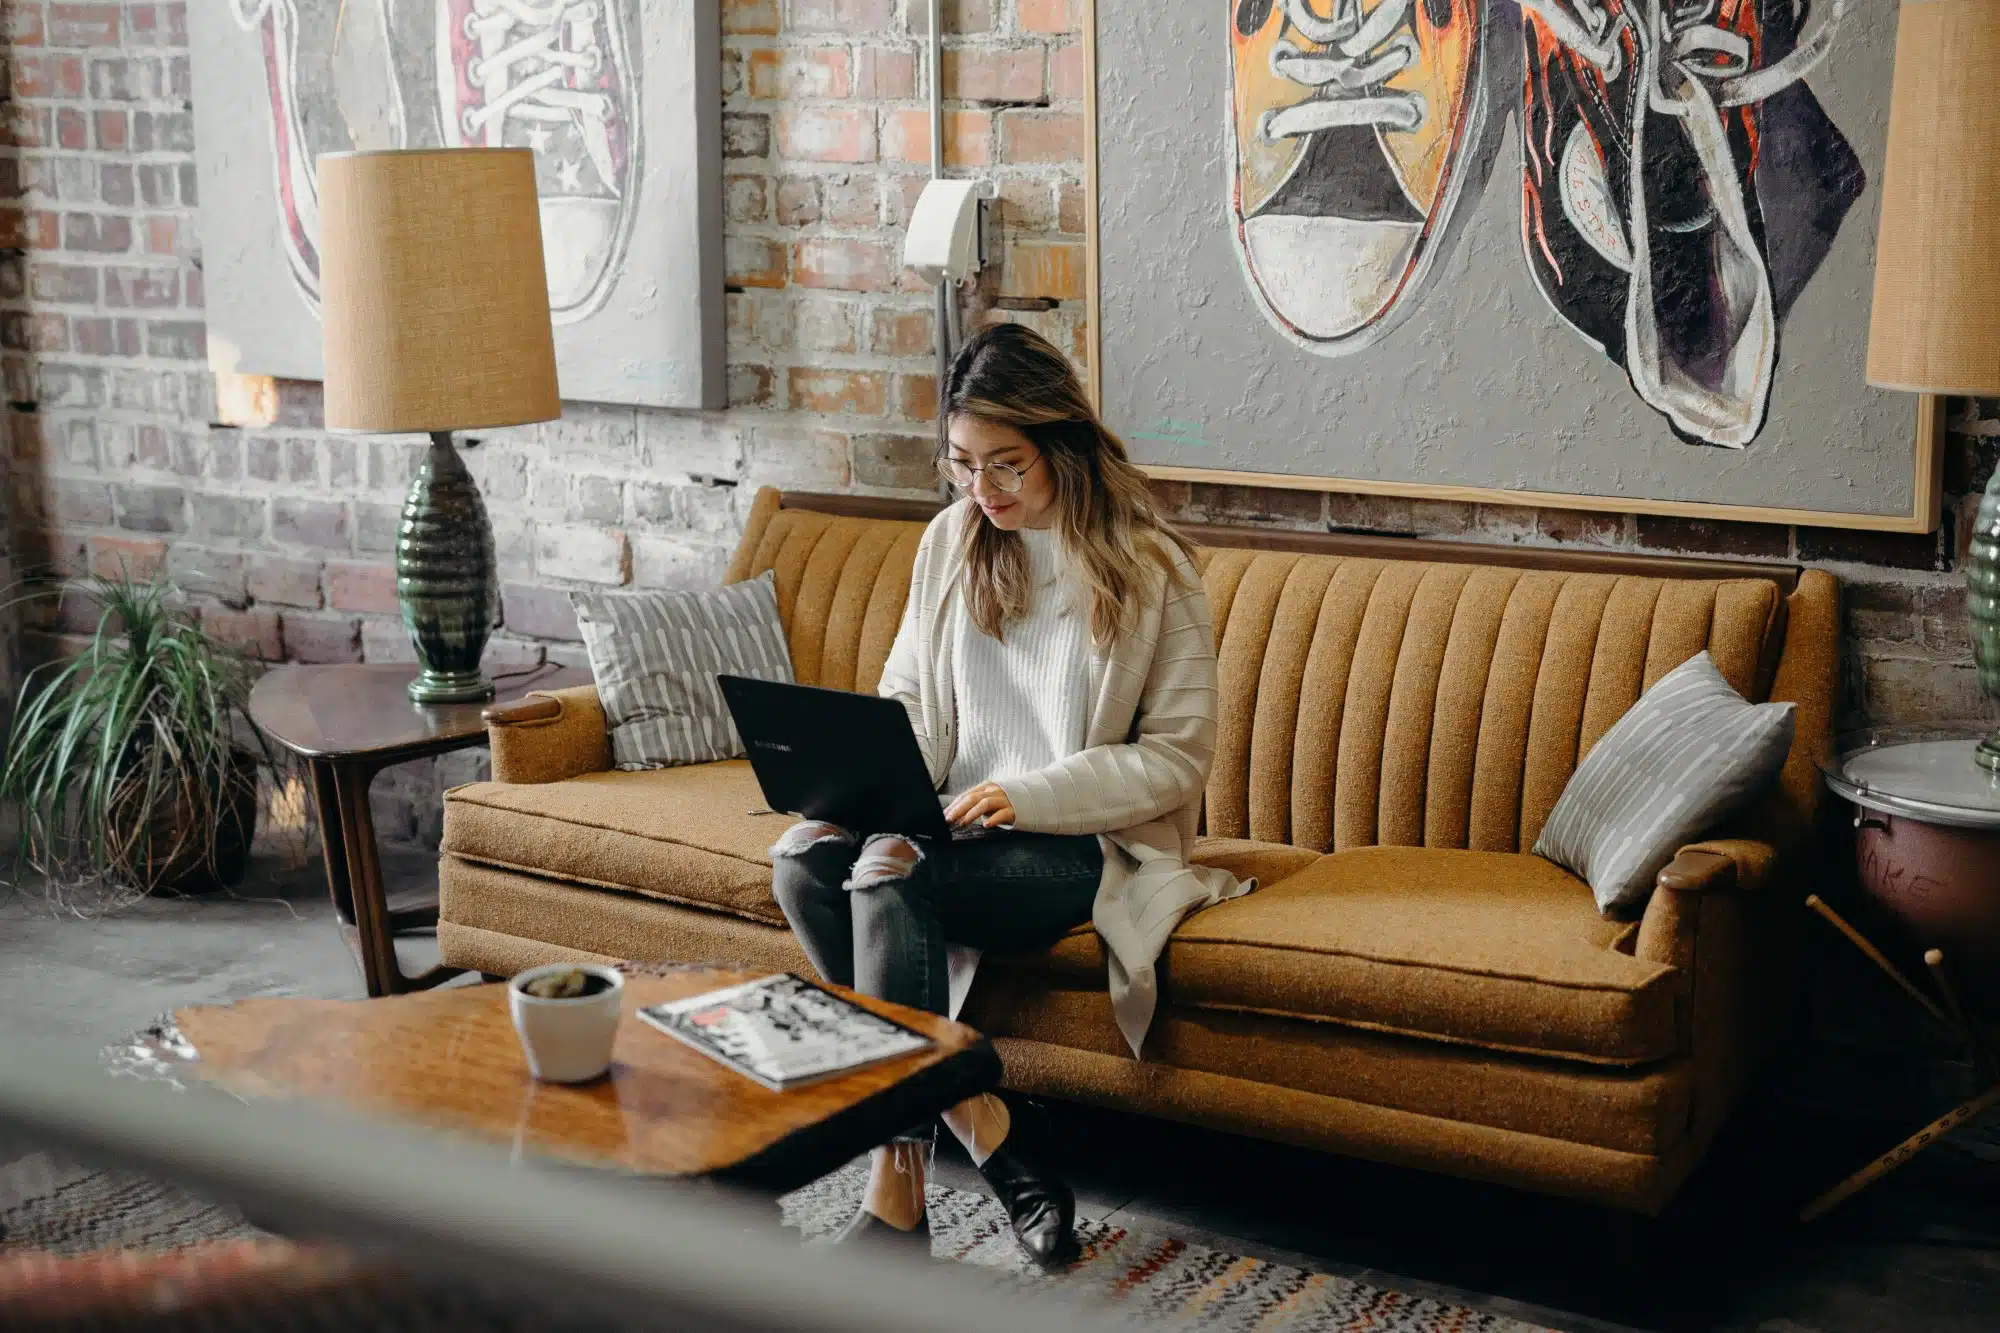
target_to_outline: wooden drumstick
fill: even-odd
[[[1946,1113],[1809,1204],[1800,1214],[1801,1222],[1811,1222],[1870,1184],[1894,1171],[1938,1139],[1977,1117],[2000,1102],[2000,1083],[1996,1083],[1979,1096]]]
[[[1991,1056],[1980,1030],[1974,1027],[1945,968],[1943,951],[1932,947],[1924,954],[1924,961],[1931,972],[1951,1014],[1971,1048],[1975,1066],[1983,1077],[1995,1077]]]
[[[1912,982],[1878,949],[1817,895],[1812,893],[1806,900],[1808,906],[1821,915],[1913,998],[1943,1024],[1955,1027],[1952,1017],[1935,1001]]]

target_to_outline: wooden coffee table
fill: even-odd
[[[278,667],[260,677],[247,702],[250,716],[270,737],[303,759],[308,770],[321,831],[329,893],[347,941],[362,971],[368,995],[379,996],[426,988],[459,974],[460,969],[436,967],[418,977],[405,976],[396,960],[395,934],[436,927],[436,900],[391,909],[383,886],[368,791],[377,772],[395,764],[486,744],[487,730],[481,713],[493,703],[515,700],[530,692],[590,684],[590,671],[549,664],[496,678],[496,700],[462,704],[422,705],[411,702],[406,689],[419,670],[412,664],[340,664]]]
[[[309,1099],[464,1133],[522,1151],[638,1173],[721,1180],[775,1190],[797,1188],[999,1081],[1001,1064],[985,1036],[940,1016],[845,992],[859,1003],[935,1038],[929,1050],[782,1093],[772,1092],[646,1025],[632,1014],[639,1006],[690,996],[766,974],[735,969],[634,967],[628,972],[625,1012],[608,1077],[587,1085],[541,1084],[531,1077],[510,1020],[505,985],[463,986],[364,1001],[264,998],[180,1010],[153,1040],[150,1055],[171,1065],[186,1065],[240,1096]]]

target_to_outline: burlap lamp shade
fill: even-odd
[[[560,415],[533,154],[527,149],[477,149],[329,153],[318,160],[325,420],[329,430],[399,432],[483,428],[543,421]]]
[[[2000,394],[2000,99],[1993,96],[1993,79],[2000,66],[2000,0],[1904,0],[1900,14],[1874,283],[1867,375],[1869,382],[1883,388],[1950,394]]]
[[[1867,379],[1879,387],[1916,392],[1975,395],[2000,393],[2000,101],[1991,94],[1992,77],[2000,67],[2000,0],[1903,0],[1900,10],[1871,319]],[[1970,534],[1965,569],[1973,653],[1979,681],[1988,696],[2000,701],[2000,472],[1986,486]],[[2000,730],[1980,742],[1975,756],[1983,767],[2000,773]]]
[[[405,498],[396,553],[398,597],[420,668],[408,691],[419,704],[466,702],[494,693],[479,667],[497,606],[493,536],[478,487],[453,445],[451,431],[535,423],[560,415],[533,153],[527,149],[475,149],[339,153],[317,159],[325,424],[332,430],[430,433],[431,443]]]

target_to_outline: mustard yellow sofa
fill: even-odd
[[[1787,1014],[1787,879],[1800,873],[1816,806],[1815,755],[1826,745],[1836,671],[1837,587],[1825,573],[1795,569],[1207,527],[1194,530],[1218,636],[1223,710],[1199,856],[1261,880],[1258,892],[1189,916],[1165,951],[1161,1007],[1141,1061],[1133,1061],[1112,1018],[1099,943],[1086,925],[1040,956],[988,960],[964,1016],[994,1038],[1014,1087],[1655,1214],[1696,1164]],[[611,771],[602,710],[588,687],[530,699],[489,714],[495,778],[446,795],[438,936],[445,963],[500,974],[556,959],[726,960],[807,970],[770,892],[768,846],[789,821],[769,814],[743,761],[647,772]],[[1703,648],[1743,694],[1797,703],[1797,739],[1778,790],[1725,838],[1683,851],[1636,922],[1603,919],[1583,881],[1527,852],[1578,761],[1651,682]],[[924,511],[922,505],[761,492],[727,577],[773,570],[798,680],[872,691],[897,625]]]

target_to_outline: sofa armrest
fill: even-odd
[[[1737,869],[1734,860],[1715,852],[1685,846],[1677,854],[1673,861],[1659,872],[1656,881],[1656,889],[1661,891],[1690,892],[1735,888],[1737,881]]]
[[[482,715],[488,726],[494,780],[504,783],[531,784],[555,782],[593,772],[608,771],[612,765],[605,713],[594,684],[556,691],[533,692],[518,701],[489,708]]]
[[[1790,926],[1798,911],[1790,896],[1773,891],[1787,870],[1789,858],[1758,838],[1723,838],[1688,844],[1659,876],[1631,948],[1636,959],[1668,966],[1677,974],[1676,1019],[1683,1050],[1693,1064],[1693,1085],[1690,1128],[1699,1142],[1712,1134],[1743,1092],[1761,1059],[1779,1042],[1796,1013],[1798,996]]]
[[[1644,912],[1634,950],[1637,957],[1685,968],[1693,963],[1695,930],[1701,915],[1699,900],[1704,895],[1756,890],[1771,882],[1778,856],[1769,844],[1756,840],[1731,838],[1701,841],[1683,847],[1672,862],[1657,875],[1656,888]]]
[[[1752,891],[1762,888],[1772,877],[1778,855],[1770,844],[1750,839],[1714,839],[1690,844],[1680,849],[1673,862],[1658,874],[1657,888],[1681,892],[1716,890],[1735,888]]]

